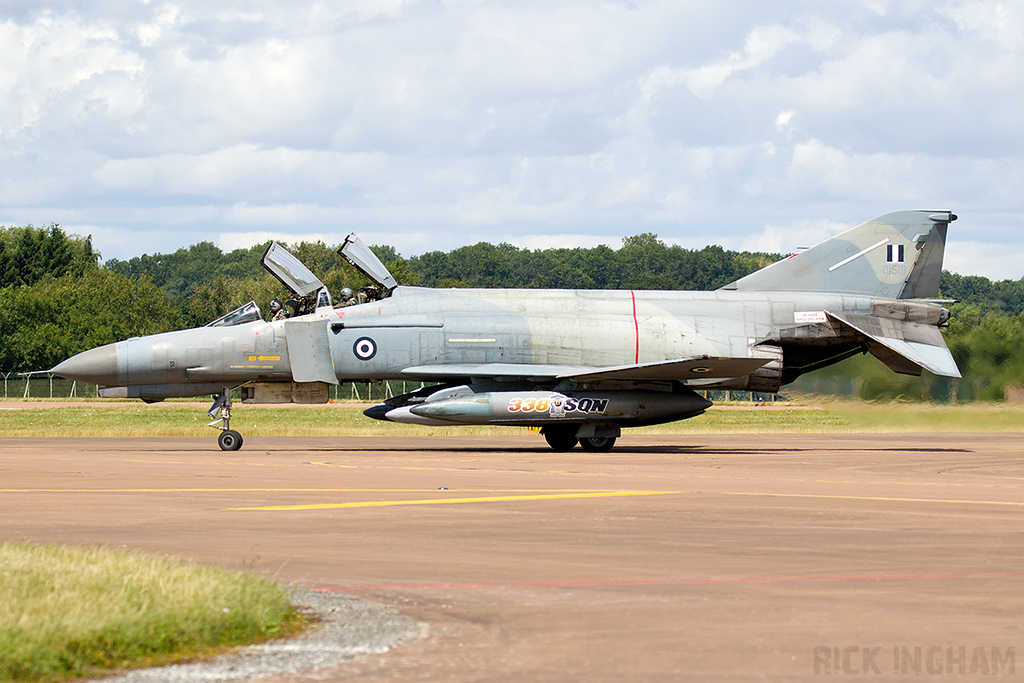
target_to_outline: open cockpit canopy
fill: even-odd
[[[262,258],[262,265],[270,272],[283,284],[300,297],[304,297],[317,291],[324,287],[323,283],[299,260],[278,243],[272,242]]]
[[[338,253],[345,258],[357,269],[389,293],[398,285],[396,280],[370,248],[361,241],[356,234],[352,233],[347,236]]]

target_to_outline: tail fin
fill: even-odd
[[[723,290],[754,290],[832,292],[902,299],[937,297],[948,224],[958,217],[949,211],[927,211],[921,210],[889,213],[857,226],[787,259],[775,263],[725,286]]]

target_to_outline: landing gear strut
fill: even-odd
[[[230,429],[231,395],[232,391],[231,387],[226,387],[222,393],[217,397],[208,411],[209,415],[215,420],[207,425],[221,430],[218,439],[218,444],[223,451],[235,451],[241,448],[243,441],[241,434],[234,430]]]

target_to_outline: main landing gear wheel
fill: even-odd
[[[593,437],[591,438],[583,438],[579,440],[581,446],[585,451],[592,452],[606,452],[611,450],[615,443],[616,437]]]
[[[243,441],[241,434],[234,430],[223,430],[218,437],[218,443],[221,449],[225,451],[236,451],[241,448]]]
[[[578,427],[574,426],[570,429],[555,429],[547,430],[543,433],[549,446],[556,451],[563,452],[571,450],[576,444],[578,440],[575,435]]]

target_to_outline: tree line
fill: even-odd
[[[130,337],[202,325],[253,299],[265,310],[270,299],[284,295],[282,285],[262,268],[259,262],[269,243],[226,253],[207,241],[167,254],[144,255],[125,261],[111,259],[102,264],[89,239],[68,234],[57,224],[44,227],[0,227],[0,371],[46,370],[74,353]],[[483,242],[446,252],[434,251],[405,259],[390,245],[377,245],[373,250],[401,284],[440,287],[709,290],[728,283],[782,258],[781,254],[729,251],[715,245],[696,250],[667,245],[651,232],[626,237],[618,250],[607,246],[529,250],[505,243],[496,245]],[[845,379],[865,398],[1002,399],[1005,388],[1024,381],[1024,279],[995,281],[979,276],[964,276],[943,271],[940,297],[959,300],[944,335],[965,378],[957,383],[925,375],[925,380],[894,375],[871,358],[857,358],[810,375],[820,380]],[[304,242],[288,246],[336,295],[342,287],[358,288],[371,283],[337,254],[337,246]]]

